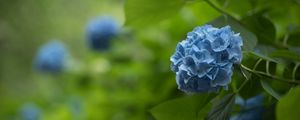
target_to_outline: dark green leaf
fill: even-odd
[[[260,58],[265,60],[270,61],[277,63],[280,62],[270,57],[269,55],[276,50],[274,47],[265,45],[258,45],[254,48],[256,49],[252,52],[251,53],[256,56],[260,57]]]
[[[300,87],[295,87],[297,88],[292,89],[288,94],[281,98],[281,100],[277,103],[276,114],[278,120],[298,120],[300,117],[299,111],[300,107],[299,101],[300,99]]]
[[[243,24],[244,25],[250,30],[257,35],[258,41],[259,43],[270,44],[274,44],[276,35],[275,27],[273,23],[268,19],[265,17],[261,15],[264,13],[256,13],[258,14],[254,14],[251,16],[246,17],[241,20]]]
[[[286,50],[279,50],[274,52],[270,55],[274,57],[284,58],[296,61],[300,61],[300,55],[296,53]]]
[[[262,89],[262,88],[259,82],[259,77],[256,76],[252,74],[250,79],[246,85],[239,91],[239,95],[243,97],[245,99],[251,98],[252,97],[260,93],[261,93]],[[243,82],[242,80],[241,82]]]
[[[278,100],[280,100],[281,97],[280,96],[277,92],[273,90],[273,89],[266,81],[262,80],[260,80],[260,82],[265,91]]]
[[[290,32],[287,43],[288,45],[296,47],[300,47],[300,41],[299,43],[300,39],[300,27],[296,27],[298,28],[294,28],[297,30],[291,30],[291,34]]]
[[[152,115],[158,120],[199,120],[197,119],[205,116],[198,116],[204,113],[200,110],[208,104],[211,99],[215,97],[215,94],[199,94],[201,95],[197,95],[189,96],[181,98],[168,101],[157,106],[152,109],[151,110]],[[200,112],[201,114],[198,113]]]
[[[236,95],[232,93],[227,95],[223,98],[220,100],[216,100],[218,101],[213,102],[213,107],[211,111],[209,113],[207,119],[210,120],[229,120],[231,110],[232,110],[235,100],[235,97]]]
[[[125,7],[126,25],[138,26],[143,27],[146,25],[149,25],[154,24],[162,20],[173,16],[177,14],[178,14],[179,10],[184,6],[185,2],[185,0],[126,0]]]
[[[242,47],[244,51],[251,51],[256,46],[257,40],[256,35],[251,32],[241,25],[238,21],[233,18],[229,16],[225,17],[223,16],[221,16],[211,22],[208,23],[211,24],[216,27],[223,27],[227,25],[230,25],[234,32],[239,33],[243,39],[243,47]]]

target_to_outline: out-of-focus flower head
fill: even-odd
[[[41,111],[36,105],[32,104],[28,104],[30,103],[23,105],[20,112],[21,112],[21,119],[24,120],[39,120],[41,117]]]
[[[261,93],[260,95],[255,96],[247,100],[245,100],[239,96],[236,99],[235,103],[241,107],[241,112],[238,113],[230,118],[230,120],[262,120],[262,117],[265,110],[262,103],[263,103],[264,97]]]
[[[193,31],[188,33],[186,39],[178,43],[175,53],[171,57],[170,59],[172,63],[171,67],[172,71],[176,73],[176,81],[179,89],[183,91],[188,93],[203,92],[216,92],[222,87],[226,88],[229,83],[230,83],[233,69],[233,64],[239,64],[242,59],[242,55],[241,46],[243,45],[242,38],[231,30],[230,26],[226,26],[221,28],[216,28],[210,25],[205,25],[200,27],[196,27]]]
[[[101,51],[109,49],[111,42],[112,38],[117,35],[119,31],[119,26],[113,17],[109,16],[102,16],[100,17],[95,18],[88,22],[87,29],[87,37],[88,43],[91,49],[98,51]]]
[[[68,56],[68,53],[63,43],[59,41],[55,40],[52,40],[39,48],[39,49],[34,62],[34,67],[38,70],[43,72],[56,73],[60,72],[64,69],[67,56]]]

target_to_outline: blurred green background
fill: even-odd
[[[177,43],[185,38],[186,34],[196,26],[202,25],[221,15],[205,2],[188,3],[175,15],[166,20],[148,25],[149,20],[141,19],[140,24],[146,24],[135,27],[123,27],[120,34],[114,40],[111,49],[105,52],[96,52],[89,49],[86,40],[86,26],[88,21],[95,17],[103,15],[111,15],[118,21],[120,25],[124,25],[125,21],[124,4],[125,0],[31,0],[0,0],[0,119],[7,120],[21,119],[21,108],[27,104],[33,104],[41,110],[41,119],[46,120],[133,120],[154,119],[149,112],[152,107],[164,101],[184,95],[177,87],[175,80],[175,74],[171,72],[169,58],[173,53]],[[278,0],[270,1],[264,0],[257,2],[254,9],[251,1],[229,0],[229,3],[224,0],[216,0],[221,6],[227,4],[226,10],[238,19],[243,19],[249,29],[256,34],[262,33],[272,37],[271,43],[280,43],[292,25],[295,29],[291,30],[291,36],[289,42],[290,46],[298,46],[300,42],[298,42],[300,14],[299,2],[295,0],[288,0],[284,2]],[[39,47],[51,39],[57,39],[64,42],[70,53],[68,68],[62,73],[53,75],[40,73],[33,69],[33,61]],[[256,19],[251,12],[258,13],[266,8],[270,10],[264,15],[267,19],[263,25],[247,21],[247,17]],[[267,45],[271,45],[270,41],[259,35],[258,42]],[[265,26],[269,19],[271,23],[267,27],[259,28],[251,28],[251,26]],[[265,28],[271,28],[268,33],[261,32]],[[248,65],[252,65],[253,62],[243,61]]]
[[[143,35],[134,37],[132,31],[126,28],[122,29],[121,35],[115,38],[112,48],[106,52],[96,52],[89,49],[86,40],[86,26],[88,21],[96,16],[107,15],[113,16],[122,26],[124,22],[124,12],[123,8],[124,4],[124,0],[90,0],[86,1],[78,0],[71,1],[67,0],[0,0],[0,67],[0,119],[21,119],[21,107],[27,104],[32,104],[39,108],[41,112],[41,119],[52,120],[82,119],[101,120],[111,119],[115,120],[130,119],[150,119],[151,117],[148,111],[153,106],[166,99],[169,95],[171,90],[176,90],[173,74],[169,70],[169,57],[172,50],[168,49],[169,53],[161,52],[165,50],[164,46],[170,44],[167,38],[160,32],[152,30],[146,34],[153,37],[143,41],[136,40],[145,36]],[[64,42],[70,54],[69,67],[62,73],[54,75],[41,73],[33,69],[33,62],[38,49],[42,45],[53,39],[57,39]],[[164,89],[169,87],[173,89]]]

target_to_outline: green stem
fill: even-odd
[[[295,81],[296,81],[296,73],[298,66],[299,68],[300,63],[296,63],[296,64],[293,69],[292,74],[292,80]],[[290,89],[290,90],[294,88],[295,86],[296,85],[292,85]]]
[[[260,58],[256,63],[253,68],[253,70],[255,70],[259,64],[263,59]]]
[[[283,42],[283,46],[286,47],[288,46],[287,42],[289,38],[289,33],[287,32],[284,37]]]
[[[281,82],[284,82],[292,84],[300,84],[300,81],[296,80],[294,80],[286,79],[271,75],[268,74],[260,71],[253,70],[243,65],[241,65],[242,68],[246,70],[259,76],[265,76],[271,78],[275,80],[277,80]]]
[[[216,10],[221,13],[221,14],[230,16],[228,13],[223,10],[219,8],[213,3],[209,0],[203,0]]]
[[[249,79],[246,77],[245,76],[246,79],[241,85],[238,89],[237,92],[238,92],[248,83]]]
[[[267,61],[266,62],[266,73],[269,75],[271,75],[269,71],[269,63],[271,62]]]
[[[295,80],[296,78],[296,73],[298,66],[299,68],[300,63],[296,63],[296,64],[293,70],[292,75],[292,79]]]
[[[246,79],[242,84],[237,91],[237,92],[241,90],[248,82],[250,80],[251,76],[248,78],[245,73],[244,73],[242,68],[240,66],[240,71],[241,69],[242,74],[245,78]],[[259,64],[262,60],[263,59],[259,59],[255,64],[253,68],[253,70],[255,70]]]

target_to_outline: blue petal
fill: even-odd
[[[219,67],[212,67],[206,75],[210,80],[214,80],[219,70]]]
[[[229,68],[223,68],[219,69],[218,73],[217,73],[216,77],[212,82],[212,86],[225,86],[229,83],[230,83],[231,78],[232,74],[232,70],[231,67],[227,67]]]
[[[214,60],[213,56],[211,56],[209,51],[203,49],[203,50],[198,51],[200,52],[193,52],[193,58],[194,56],[197,60],[197,62],[204,62],[209,63],[213,61],[214,61]]]
[[[179,64],[182,60],[183,56],[178,52],[177,52],[171,56],[170,61],[172,61],[174,65],[178,65],[178,62]]]
[[[215,54],[216,58],[216,64],[220,65],[221,66],[227,65],[229,62],[229,58],[228,60],[230,53],[227,51],[222,51],[220,52],[219,52]]]
[[[242,56],[242,52],[240,47],[236,46],[235,47],[227,49],[228,53],[230,53],[228,57],[228,59],[232,60],[233,63],[237,64],[241,62]]]
[[[231,120],[262,120],[263,116],[263,114],[265,111],[266,110],[262,107],[259,107],[257,108],[244,111],[241,112],[236,115],[234,115],[234,116],[229,119]]]
[[[208,72],[212,70],[213,66],[207,63],[204,62],[202,63],[197,64],[197,73],[198,77],[202,77],[208,73]]]
[[[246,108],[250,109],[254,107],[261,106],[264,99],[264,97],[261,93],[260,95],[258,95],[247,100],[246,99],[245,106]]]
[[[229,45],[229,41],[228,40],[224,40],[221,38],[218,38],[214,39],[212,42],[211,40],[211,45],[212,49],[216,52],[219,52],[225,50]]]
[[[196,75],[197,73],[197,67],[195,62],[192,56],[187,56],[189,57],[185,57],[183,60],[183,63],[189,72],[190,75]]]

